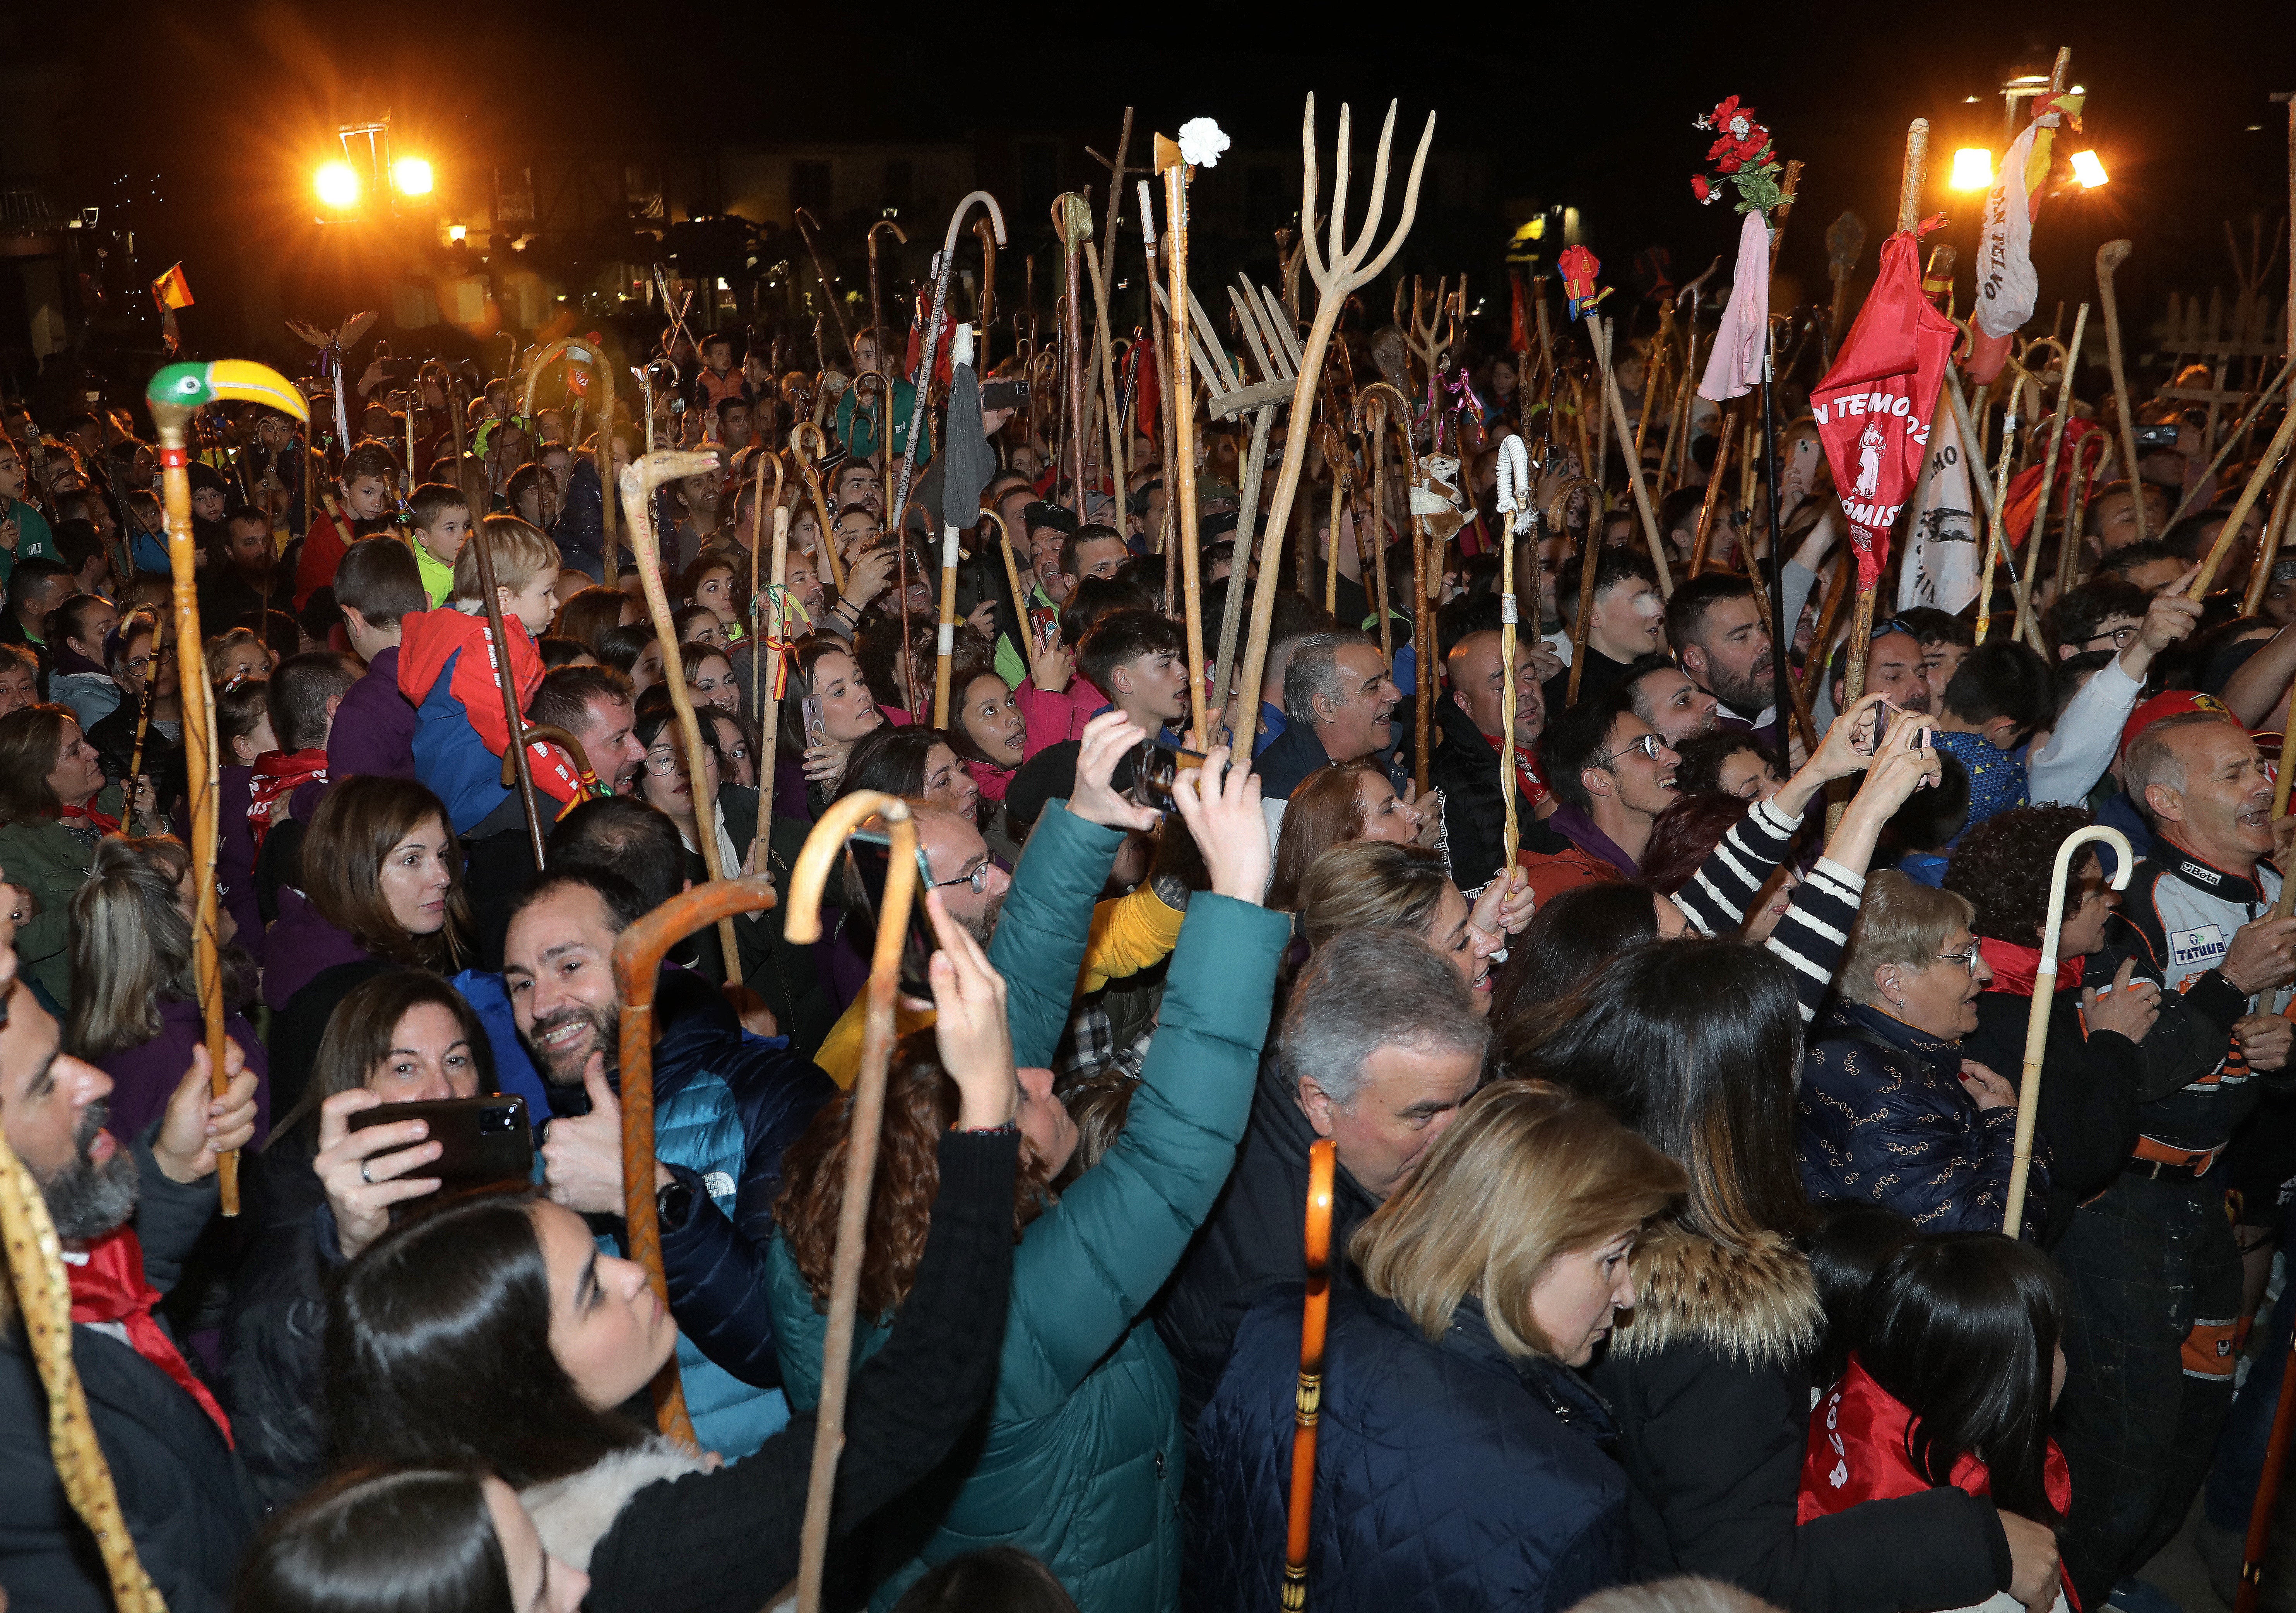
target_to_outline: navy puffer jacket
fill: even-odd
[[[1609,1450],[1614,1429],[1604,1404],[1573,1371],[1550,1360],[1513,1360],[1498,1348],[1478,1302],[1464,1301],[1441,1341],[1431,1344],[1397,1305],[1355,1286],[1334,1283],[1330,1311],[1309,1548],[1308,1604],[1324,1613],[1565,1609],[1625,1577],[1630,1555],[1627,1478]],[[1218,1388],[1199,1423],[1202,1499],[1191,1543],[1190,1609],[1257,1611],[1280,1605],[1302,1307],[1300,1289],[1274,1291],[1243,1321]]]

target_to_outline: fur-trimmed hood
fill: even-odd
[[[593,1550],[634,1494],[650,1484],[704,1470],[715,1462],[685,1452],[658,1434],[636,1447],[613,1453],[579,1473],[525,1489],[520,1494],[549,1554],[578,1569],[586,1572]]]
[[[1633,1252],[1632,1268],[1637,1291],[1636,1306],[1614,1327],[1611,1348],[1623,1359],[1646,1358],[1677,1345],[1702,1345],[1749,1366],[1775,1365],[1808,1358],[1820,1340],[1824,1318],[1807,1258],[1789,1240],[1773,1233],[1759,1233],[1748,1249],[1734,1249],[1669,1220],[1652,1224]]]

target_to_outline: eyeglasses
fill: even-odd
[[[1965,951],[1953,954],[1936,954],[1936,960],[1958,966],[1973,977],[1975,964],[1980,954],[1979,948],[1972,947]]]
[[[1891,634],[1901,634],[1918,638],[1915,626],[1902,618],[1894,617],[1874,624],[1869,637],[1874,639]]]
[[[2085,647],[2100,645],[2101,642],[2108,641],[2112,648],[2122,650],[2137,640],[2143,631],[2141,624],[2131,624],[2116,628],[2098,632],[2083,642]]]
[[[1607,766],[1617,758],[1637,752],[1655,761],[1665,742],[1660,736],[1654,733],[1645,733],[1620,749],[1598,758],[1597,766]]]
[[[933,888],[945,888],[961,885],[969,886],[974,894],[984,894],[994,864],[985,860],[969,873],[949,880],[934,880],[930,882]]]
[[[684,759],[674,751],[648,751],[645,759],[646,770],[657,776],[668,776],[677,771]],[[704,759],[714,759],[715,753],[704,746]]]

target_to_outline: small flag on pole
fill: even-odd
[[[159,306],[164,309],[178,309],[193,306],[194,299],[179,261],[152,282],[152,292]]]

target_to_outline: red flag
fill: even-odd
[[[1510,274],[1512,309],[1509,351],[1520,355],[1531,351],[1530,332],[1533,325],[1527,310],[1522,278],[1519,275]]]
[[[1161,377],[1154,350],[1145,332],[1136,330],[1132,352],[1138,356],[1136,388],[1136,429],[1152,441],[1160,444]]]
[[[1926,455],[1931,426],[1957,327],[1928,302],[1921,291],[1916,235],[1902,230],[1890,236],[1882,248],[1878,276],[1832,369],[1811,394],[1811,408],[1850,524],[1862,590],[1875,585],[1888,557],[1888,535],[1915,486]]]

